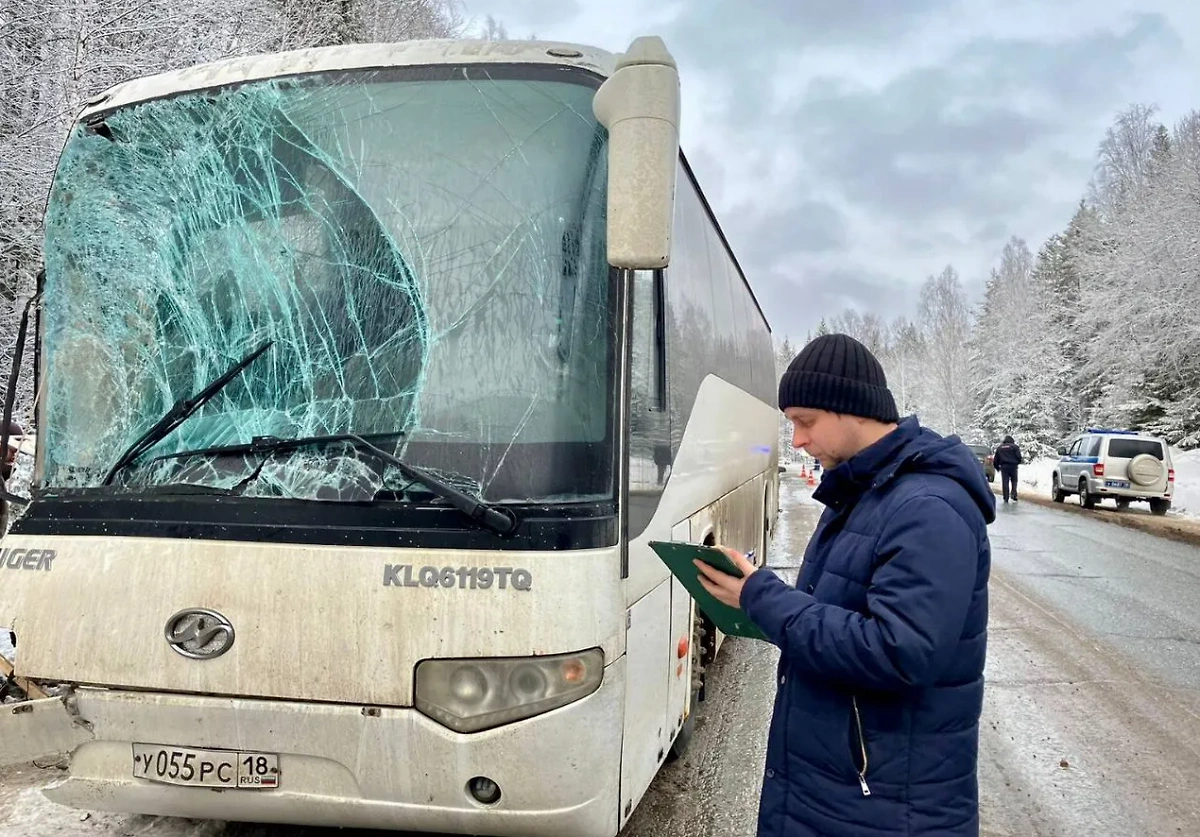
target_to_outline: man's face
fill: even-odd
[[[784,415],[791,421],[793,428],[792,446],[801,449],[818,460],[823,467],[830,470],[859,452],[853,418],[823,410],[791,407],[784,411]]]

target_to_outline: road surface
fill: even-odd
[[[1000,508],[991,536],[994,549],[987,690],[981,739],[980,772],[983,837],[1142,837],[1200,835],[1200,616],[1200,549],[1064,512],[1024,503]],[[682,761],[664,767],[621,837],[744,837],[753,833],[767,729],[774,691],[775,649],[760,643],[731,638],[714,667],[710,699],[701,708],[692,748]],[[137,835],[147,837],[361,837],[366,833],[94,814],[81,822],[81,813],[51,805],[36,793],[37,784],[48,780],[45,771],[30,767],[0,775],[0,837],[52,837],[56,835]],[[819,510],[798,478],[785,474],[781,531],[769,562],[786,577],[792,577]]]

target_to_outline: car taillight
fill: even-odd
[[[1174,469],[1168,469],[1168,482],[1175,482],[1175,473]]]
[[[1101,477],[1104,476],[1105,470],[1105,465],[1102,463],[1098,463],[1093,466],[1094,475],[1097,477]]]

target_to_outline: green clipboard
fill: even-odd
[[[692,563],[698,558],[719,570],[741,578],[741,573],[725,554],[714,548],[686,542],[649,541],[650,546],[685,587],[703,613],[725,634],[764,640],[769,639],[749,618],[743,610],[723,604],[710,595],[700,583],[700,570]]]

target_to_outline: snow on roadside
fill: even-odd
[[[1059,460],[1055,458],[1043,458],[1033,460],[1020,466],[1018,472],[1018,491],[1031,490],[1035,493],[1049,495],[1050,491],[1052,470]],[[1001,478],[998,471],[995,482],[999,487]]]
[[[56,804],[43,795],[40,787],[32,787],[19,791],[7,806],[0,804],[0,837],[74,837],[78,835],[111,835],[115,837],[128,837],[133,834],[142,837],[217,837],[225,832],[227,823],[219,820],[191,820],[169,817],[158,817],[100,812],[86,812]]]
[[[1175,492],[1172,504],[1172,511],[1189,518],[1200,519],[1200,450],[1183,451],[1172,447],[1171,455],[1176,473]]]

